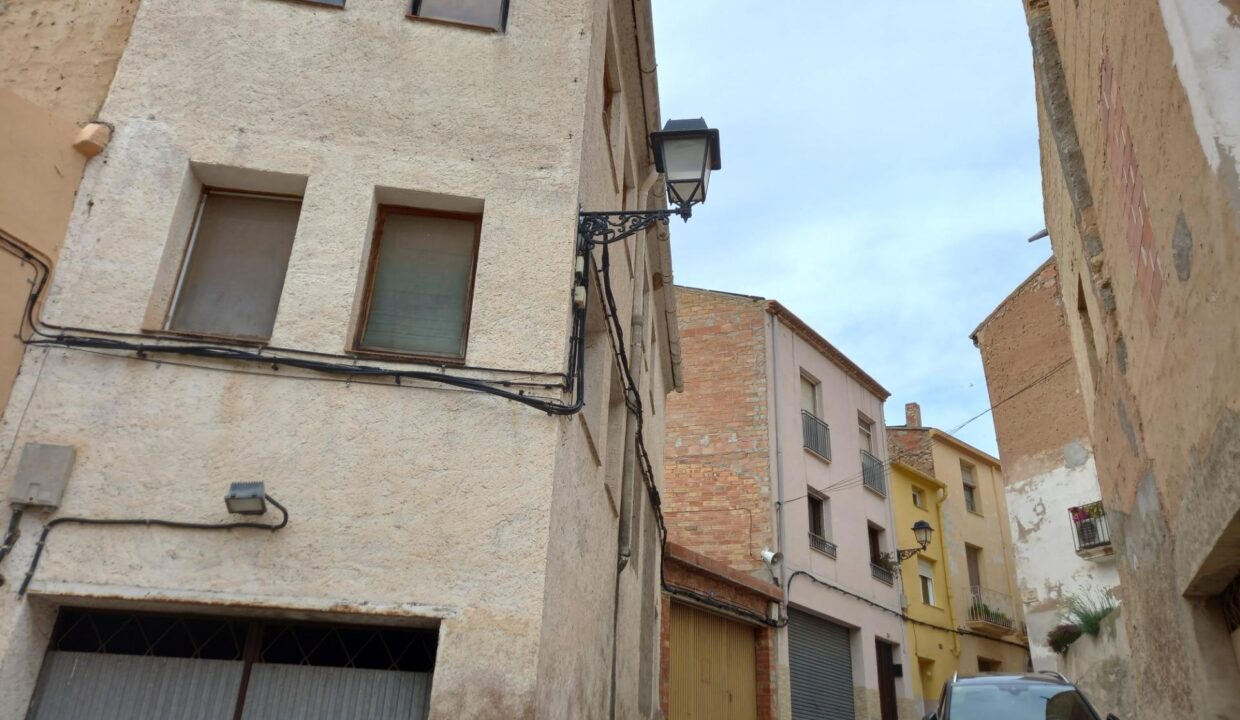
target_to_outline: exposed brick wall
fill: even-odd
[[[1009,484],[1062,465],[1064,445],[1080,441],[1088,448],[1088,427],[1068,330],[1060,297],[1057,268],[1053,258],[1039,268],[1007,298],[995,310],[975,331],[974,338],[980,351],[986,377],[998,443],[1004,466],[1004,478]]]
[[[767,314],[761,299],[683,288],[676,288],[684,374],[684,393],[669,395],[666,413],[665,483],[664,506],[670,541],[704,552],[731,567],[748,572],[762,571],[762,548],[773,545],[770,514],[771,483],[767,404],[765,328]]]
[[[927,428],[912,428],[896,426],[887,427],[888,450],[889,462],[901,462],[934,477],[933,445]]]

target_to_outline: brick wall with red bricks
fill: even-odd
[[[765,332],[767,315],[761,298],[676,287],[685,383],[684,392],[667,397],[664,508],[670,540],[745,572],[763,571],[761,551],[772,544]]]

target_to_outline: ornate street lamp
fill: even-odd
[[[934,529],[926,520],[918,520],[912,527],[916,541],[919,543],[919,547],[910,549],[898,549],[896,552],[898,561],[901,562],[911,557],[924,550],[929,546]]]
[[[686,220],[691,216],[692,206],[705,202],[711,172],[721,168],[718,130],[709,128],[703,119],[668,120],[663,129],[649,134],[656,170],[664,174],[669,209],[598,212],[582,211],[579,216],[579,236],[585,244],[608,244],[618,241],[645,229],[656,222],[666,222],[674,215]]]

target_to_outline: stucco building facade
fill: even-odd
[[[680,545],[784,589],[784,598],[763,621],[749,618],[761,632],[773,636],[773,716],[783,718],[846,717],[884,719],[920,717],[906,672],[897,677],[909,658],[895,573],[882,557],[894,549],[894,525],[888,496],[882,408],[888,391],[780,303],[755,297],[681,287],[676,291],[686,377],[685,392],[669,398],[666,441],[667,487],[665,505],[670,537]],[[783,564],[767,565],[762,559],[765,550],[782,552]],[[673,602],[693,603],[693,599],[672,597]]]
[[[1059,658],[1047,643],[1047,633],[1062,621],[1065,600],[1072,596],[1095,599],[1105,594],[1120,599],[1118,569],[1097,478],[1090,438],[1063,308],[1056,264],[1052,257],[1020,285],[970,335],[981,353],[1004,474],[1006,500],[1012,527],[1017,577],[1028,630],[1033,667],[1038,670],[1059,670]],[[1076,677],[1089,690],[1089,679]]]
[[[127,42],[136,0],[111,0],[85,6],[71,0],[17,0],[7,3],[0,18],[0,320],[8,330],[0,334],[0,409],[5,405],[23,358],[26,308],[32,292],[45,274],[40,269],[55,264],[86,163],[101,151],[109,135],[106,125],[92,124],[110,86],[117,62]]]
[[[934,542],[940,544],[942,570],[931,557],[926,558],[935,577],[943,575],[945,601],[940,617],[958,638],[956,668],[962,675],[980,672],[1024,672],[1029,660],[1022,607],[1016,600],[1017,586],[1010,525],[1004,492],[1003,471],[999,460],[943,431],[923,424],[919,405],[906,404],[906,425],[887,427],[890,458],[914,470],[905,477],[926,492],[926,476],[938,482],[936,504],[937,525],[919,508],[914,509],[911,494],[897,501],[897,524],[910,527],[918,519],[925,519],[935,527]],[[919,585],[921,565],[914,569],[911,558],[906,573],[918,572],[905,586],[909,604],[938,605],[938,594],[933,604],[924,602]],[[924,688],[924,692],[937,698],[942,687]],[[932,499],[927,492],[923,499],[928,509]]]
[[[1240,244],[1240,84],[1240,9],[1231,1],[1166,0],[1137,4],[1027,0],[1037,90],[1046,218],[1058,268],[1066,319],[1123,591],[1123,615],[1139,684],[1132,686],[1140,717],[1240,717],[1240,672],[1236,661],[1240,623],[1240,493],[1235,458],[1240,437],[1240,377],[1234,371],[1240,292],[1235,282]]]
[[[0,718],[66,717],[100,703],[137,701],[156,670],[209,691],[197,707],[235,707],[247,717],[335,717],[332,704],[371,681],[394,688],[385,711],[437,718],[651,718],[658,713],[660,532],[652,495],[662,482],[663,398],[680,380],[668,234],[655,228],[612,248],[611,276],[643,412],[644,454],[636,449],[598,290],[598,260],[579,263],[578,209],[647,208],[664,202],[645,138],[660,122],[654,50],[649,4],[592,0],[516,0],[460,6],[451,3],[144,0],[98,11],[133,18],[126,46],[113,49],[111,29],[83,41],[118,63],[98,109],[72,104],[112,129],[112,141],[87,167],[69,217],[64,244],[0,428],[0,487],[63,481],[63,495],[26,510],[0,570]],[[65,3],[7,3],[2,32],[39,50],[0,44],[5,74],[23,62],[42,83],[59,63],[38,37],[89,20]],[[220,502],[233,481],[256,481],[289,512],[285,527],[271,502],[257,526],[211,531],[236,519]],[[136,696],[90,691],[117,685],[115,670],[135,683]],[[419,262],[453,282],[417,284]],[[274,251],[257,242],[228,246],[239,237],[284,238]],[[573,300],[589,284],[584,311]]]

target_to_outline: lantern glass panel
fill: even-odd
[[[705,135],[693,137],[670,138],[664,141],[663,148],[664,165],[670,198],[675,203],[699,203],[705,200],[710,169],[710,144]]]

